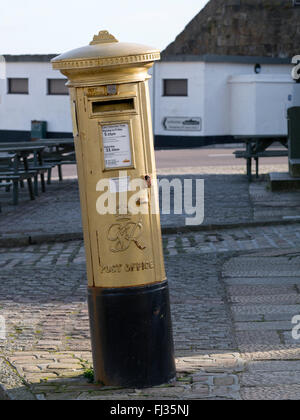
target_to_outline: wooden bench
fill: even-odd
[[[31,200],[35,199],[32,183],[32,179],[36,176],[38,172],[28,167],[27,156],[27,152],[22,150],[18,150],[18,152],[14,152],[13,150],[7,149],[2,148],[0,155],[0,181],[12,182],[13,186],[13,204],[16,205],[18,204],[19,194],[19,184],[23,185],[24,180],[26,180],[28,185],[29,195]]]
[[[30,199],[33,200],[35,199],[34,192],[33,190],[31,181],[35,174],[35,172],[27,172],[21,171],[17,172],[9,171],[0,171],[0,181],[11,182],[13,187],[13,205],[17,205],[19,201],[19,183],[24,182],[22,181],[27,180]]]
[[[34,171],[37,173],[34,177],[34,192],[37,197],[38,195],[38,175],[40,175],[41,183],[41,188],[42,192],[46,192],[45,179],[44,173],[48,173],[48,182],[50,185],[49,178],[51,178],[51,172],[54,166],[53,164],[49,163],[45,163],[43,158],[41,157],[43,156],[38,157],[34,156],[35,157],[27,160],[28,164],[28,168],[30,171]]]
[[[76,164],[76,159],[75,152],[67,153],[67,154],[63,151],[61,152],[61,153],[58,151],[50,153],[45,152],[44,155],[44,162],[47,164],[52,165],[52,167],[58,166],[58,170],[59,180],[63,182],[62,166],[65,165],[72,165]],[[51,171],[52,170],[48,171],[48,182],[50,185],[51,179]]]

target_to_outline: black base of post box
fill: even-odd
[[[169,382],[176,377],[171,317],[170,310],[168,281],[150,286],[127,288],[106,289],[100,288],[88,288],[88,297],[95,380],[109,386],[132,387],[140,388],[164,384]]]

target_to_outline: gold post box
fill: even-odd
[[[137,44],[121,43],[106,31],[101,31],[88,46],[65,53],[52,60],[53,68],[61,71],[68,79],[77,163],[88,278],[88,297],[95,379],[106,385],[129,386],[141,387],[162,384],[175,378],[175,368],[168,285],[164,267],[158,200],[148,80],[148,71],[161,56],[158,50]]]

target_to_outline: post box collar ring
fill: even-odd
[[[53,68],[56,69],[81,69],[95,67],[108,67],[132,65],[139,65],[144,63],[156,61],[160,59],[160,51],[155,48],[139,44],[119,42],[116,38],[107,31],[100,31],[98,35],[95,35],[93,40],[89,45],[69,51],[58,56],[52,60]]]

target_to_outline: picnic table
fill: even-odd
[[[3,162],[6,158],[7,163],[6,166],[2,167],[0,173],[0,180],[12,181],[13,185],[13,203],[18,205],[18,184],[19,182],[23,183],[23,180],[26,179],[28,184],[29,193],[31,200],[35,200],[35,195],[38,195],[37,177],[39,173],[41,176],[42,190],[45,191],[44,172],[42,156],[42,151],[44,150],[44,146],[30,145],[28,144],[23,146],[17,143],[14,144],[10,143],[9,146],[4,145],[0,145],[0,151]],[[30,155],[34,155],[33,161],[35,165],[30,165],[28,159]],[[32,178],[34,178],[35,185],[33,191]]]
[[[62,168],[63,165],[76,164],[76,159],[74,147],[74,138],[68,138],[62,139],[58,138],[56,139],[41,139],[34,142],[39,144],[47,146],[47,150],[44,154],[44,161],[55,166],[57,166],[58,170],[59,180],[63,181]],[[51,181],[51,174],[49,173],[48,179],[48,183],[52,182]]]
[[[7,153],[0,153],[0,169],[3,163],[5,165],[8,163],[6,162],[11,162],[13,158],[12,155],[11,155]],[[5,188],[7,192],[13,184],[11,180],[2,179],[0,175],[0,188]],[[1,202],[0,205],[0,212],[2,211],[1,206]],[[1,175],[1,171],[0,173]]]
[[[11,160],[16,156],[14,155],[15,156],[11,156],[13,155],[7,152],[0,152],[0,161],[4,161]]]
[[[0,188],[5,188],[7,192],[13,184],[11,180],[8,180],[1,177],[1,168],[3,167],[7,167],[7,164],[10,164],[13,160],[15,157],[15,155],[12,155],[8,153],[0,153]],[[0,213],[1,211],[1,203],[0,205]]]
[[[7,147],[19,147],[26,148],[31,146],[31,145],[44,147],[43,155],[43,159],[44,165],[48,165],[48,184],[52,183],[51,182],[51,176],[52,168],[56,166],[58,167],[59,180],[62,181],[63,180],[62,169],[62,165],[69,164],[76,164],[76,160],[74,148],[74,138],[55,138],[51,139],[40,139],[29,142],[0,143],[0,151]]]
[[[0,142],[0,149],[7,147],[13,146],[14,147],[20,147],[41,146],[47,147],[64,146],[74,146],[74,139],[72,138],[55,138],[51,139],[40,139],[32,141],[16,142]]]
[[[252,159],[254,159],[256,163],[256,176],[258,179],[259,173],[259,158],[266,157],[277,157],[288,156],[288,137],[284,135],[280,136],[280,135],[240,135],[235,137],[236,140],[241,141],[245,143],[245,150],[239,151],[234,152],[236,158],[242,158],[246,159],[247,163],[247,173],[248,179],[251,183],[252,177]],[[286,148],[286,150],[267,150],[272,145],[278,142]]]
[[[13,203],[18,205],[19,183],[23,188],[25,179],[28,184],[29,195],[32,201],[38,194],[38,177],[40,174],[41,180],[41,187],[43,192],[45,192],[45,179],[44,174],[48,171],[48,182],[50,185],[51,179],[51,174],[52,170],[56,165],[58,168],[59,178],[62,182],[62,165],[67,164],[75,164],[76,160],[74,148],[74,142],[73,138],[56,138],[52,139],[39,139],[34,141],[12,142],[0,143],[0,188],[4,186],[8,192],[12,185],[13,191]],[[32,178],[34,181],[34,186],[32,183]]]

